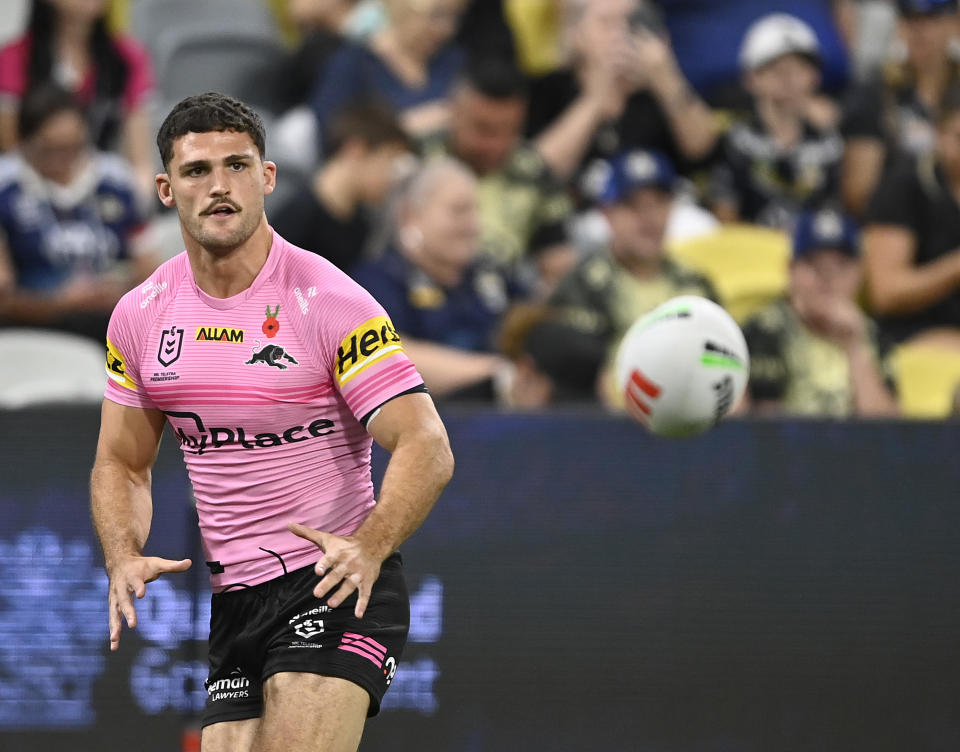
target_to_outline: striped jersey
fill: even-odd
[[[123,405],[163,411],[181,448],[195,495],[204,549],[214,590],[241,583],[251,586],[315,562],[320,555],[316,547],[286,530],[292,520],[336,535],[349,535],[358,528],[375,504],[370,472],[371,439],[364,425],[380,405],[403,393],[423,388],[421,377],[405,355],[398,335],[382,307],[363,289],[324,258],[291,245],[275,233],[268,259],[249,288],[225,300],[206,295],[196,284],[185,251],[161,266],[143,285],[125,295],[114,310],[108,330],[106,398]]]

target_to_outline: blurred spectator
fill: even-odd
[[[889,59],[891,47],[894,37],[898,11],[890,0],[834,0],[834,13],[837,27],[843,38],[850,57],[850,76],[852,80],[861,82],[873,79]]]
[[[705,157],[716,144],[717,133],[712,113],[688,84],[674,58],[661,21],[647,0],[565,0],[565,34],[571,57],[570,67],[539,78],[532,86],[527,131],[556,175],[563,180],[569,179],[588,161],[595,158],[608,158],[621,151],[640,146],[665,152],[677,165]]]
[[[505,0],[466,0],[456,39],[468,59],[493,58],[516,64],[517,58],[512,29],[508,24],[506,16]]]
[[[733,122],[723,138],[718,163],[712,170],[709,192],[709,205],[722,221],[746,221],[790,230],[799,210],[816,208],[832,201],[837,195],[843,142],[833,126],[816,122],[810,111],[819,85],[819,46],[813,30],[802,20],[786,14],[773,14],[761,18],[749,28],[741,46],[740,60],[744,76],[744,84],[752,99],[752,111]]]
[[[881,182],[868,210],[864,242],[867,290],[872,310],[878,317],[883,334],[895,342],[924,340],[960,349],[960,87],[949,90],[938,108],[937,137],[934,153],[924,157],[901,160]]]
[[[498,396],[504,406],[521,409],[535,409],[544,407],[552,403],[591,400],[596,398],[597,363],[603,361],[607,348],[604,341],[563,321],[561,312],[547,305],[534,303],[522,303],[511,307],[504,317],[498,336],[498,349],[509,359],[513,366],[508,378],[501,380]]]
[[[513,272],[528,257],[535,259],[539,278],[548,289],[570,269],[575,261],[574,251],[567,241],[565,222],[572,208],[566,193],[532,145],[521,137],[526,108],[526,83],[521,73],[508,63],[486,59],[470,65],[455,85],[451,98],[451,128],[433,134],[424,144],[425,156],[448,154],[462,161],[472,169],[478,179],[483,250]]]
[[[501,315],[518,291],[502,271],[479,254],[480,229],[476,180],[468,169],[449,157],[431,160],[412,178],[397,210],[396,246],[379,259],[359,266],[352,276],[383,305],[403,340],[405,349],[434,396],[493,399],[493,379],[509,365],[493,351],[495,329]]]
[[[864,212],[885,168],[891,161],[888,157],[900,155],[926,155],[933,151],[935,139],[935,120],[939,102],[947,89],[960,83],[960,62],[952,54],[952,40],[957,31],[956,16],[957,0],[897,0],[900,16],[900,33],[905,49],[905,60],[888,65],[879,77],[853,90],[846,104],[842,127],[846,143],[842,181],[843,199],[848,210],[858,215]]]
[[[134,167],[137,185],[144,199],[153,195],[155,170],[151,127],[148,106],[153,87],[152,71],[147,53],[130,37],[111,35],[106,26],[107,0],[33,0],[27,32],[0,49],[0,150],[10,150],[17,140],[17,111],[26,92],[42,84],[55,83],[73,93],[84,107],[91,139],[97,149],[121,151]]]
[[[410,142],[391,110],[380,105],[358,103],[349,106],[332,119],[325,151],[329,156],[314,175],[309,186],[298,192],[274,214],[273,225],[289,242],[323,256],[346,272],[359,262],[371,232],[371,220],[368,212],[382,206],[401,169],[405,157],[410,161]]]
[[[308,100],[318,80],[332,57],[345,43],[344,30],[359,0],[289,0],[287,11],[290,19],[300,31],[301,38],[297,47],[282,63],[280,72],[276,77],[277,85],[283,90],[277,93],[278,111],[284,111],[302,104]]]
[[[830,209],[800,215],[795,233],[787,296],[771,304],[743,325],[751,360],[749,394],[754,411],[839,417],[893,415],[898,413],[888,374],[884,373],[876,327],[862,312],[856,302],[862,280],[857,232],[851,220]]]
[[[153,271],[157,259],[145,250],[141,232],[143,226],[129,165],[116,155],[97,152],[91,146],[83,110],[70,94],[54,86],[35,88],[23,99],[19,117],[19,151],[0,156],[0,319],[7,324],[37,324],[88,335],[102,342],[110,312],[122,294]]]
[[[562,0],[503,0],[504,14],[515,43],[517,62],[526,75],[541,76],[556,70],[563,64],[561,53],[560,35],[562,10]]]
[[[747,28],[759,18],[772,13],[788,13],[801,19],[813,28],[818,39],[824,90],[832,92],[840,91],[846,83],[848,58],[843,39],[837,27],[837,6],[842,0],[704,0],[659,0],[670,35],[672,48],[690,83],[713,106],[724,109],[733,109],[743,106],[742,71],[738,60],[740,43]],[[865,0],[853,0],[859,4]]]
[[[665,255],[663,241],[674,198],[675,171],[665,156],[656,152],[636,150],[624,154],[593,169],[586,179],[591,194],[601,206],[610,230],[609,252],[586,258],[560,283],[550,300],[550,304],[563,309],[566,322],[602,341],[610,354],[635,319],[672,297],[684,294],[696,294],[716,301],[716,293],[706,278],[680,266]],[[595,358],[593,369],[601,368],[602,362]]]
[[[449,113],[446,97],[463,61],[463,52],[451,40],[457,28],[465,0],[384,0],[390,23],[373,36],[366,45],[348,44],[335,53],[313,92],[311,105],[321,131],[326,128],[331,115],[351,100],[379,98],[399,111],[405,130],[414,135],[423,134],[446,125]]]

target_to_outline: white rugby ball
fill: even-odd
[[[744,337],[738,325],[722,307],[705,298],[690,295],[673,298],[638,319],[627,332],[619,346],[615,363],[617,385],[629,413],[652,432],[660,436],[683,437],[701,433],[713,426],[740,400],[746,387],[749,373],[749,355]]]

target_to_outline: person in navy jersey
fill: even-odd
[[[142,280],[156,267],[157,259],[147,250],[143,235],[144,219],[138,206],[132,169],[122,158],[92,149],[82,108],[68,92],[52,85],[34,90],[24,99],[19,120],[20,150],[0,157],[0,321],[9,325],[39,325],[71,331],[103,340],[110,311],[129,286]]]
[[[413,135],[421,135],[446,125],[449,115],[446,96],[463,64],[463,51],[450,40],[456,32],[464,0],[390,0],[386,4],[389,20],[388,25],[372,37],[366,45],[347,45],[334,54],[313,91],[310,104],[322,135],[331,115],[353,100],[378,98],[396,109],[407,132]]]
[[[379,259],[359,265],[351,275],[383,305],[403,339],[408,356],[416,364],[432,394],[439,397],[492,399],[493,379],[509,366],[503,358],[494,353],[496,328],[509,303],[523,293],[502,268],[481,254],[476,179],[464,165],[448,157],[433,158],[413,177],[402,198],[397,217],[396,244]]]

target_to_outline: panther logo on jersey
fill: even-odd
[[[246,361],[245,364],[250,365],[261,363],[283,370],[289,368],[280,360],[284,360],[294,365],[299,365],[299,362],[280,345],[269,344],[258,351],[255,350],[250,360]],[[259,346],[259,340],[257,342]]]

